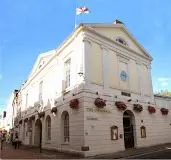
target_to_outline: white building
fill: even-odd
[[[25,84],[21,87],[20,92],[21,96],[20,103],[21,114],[18,118],[18,127],[20,138],[25,145],[40,146],[46,149],[52,149],[69,152],[75,152],[87,156],[116,152],[132,147],[143,147],[162,143],[171,142],[171,115],[170,110],[171,102],[171,98],[154,97],[152,88],[151,71],[151,64],[152,58],[127,30],[124,25],[117,21],[113,24],[80,24],[69,37],[55,50],[40,54]]]

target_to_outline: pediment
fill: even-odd
[[[33,76],[47,63],[51,58],[55,52],[55,50],[50,51],[45,53],[40,54],[37,59],[30,74],[29,78]]]
[[[141,55],[151,60],[152,60],[152,58],[148,53],[136,40],[131,34],[124,26],[125,25],[117,24],[111,24],[107,25],[99,24],[100,25],[96,24],[98,25],[89,25],[93,30],[102,35],[112,40],[117,42],[117,43],[122,45],[136,52],[136,53]],[[119,41],[120,38],[122,42],[123,40],[123,43],[120,43],[120,39]]]

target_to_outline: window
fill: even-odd
[[[70,59],[66,61],[65,64],[65,88],[71,87],[70,86],[70,70],[71,64],[71,60]]]
[[[39,102],[42,102],[42,92],[43,82],[42,80],[39,84]]]
[[[28,105],[28,92],[26,95],[26,109]]]
[[[121,38],[117,38],[116,41],[126,46],[128,46],[127,42],[123,39]]]
[[[50,116],[47,116],[46,121],[46,132],[47,140],[51,140],[51,120]]]
[[[68,112],[64,111],[66,112],[63,112],[62,116],[63,126],[62,131],[63,129],[63,139],[65,143],[68,142],[69,142],[69,116]]]

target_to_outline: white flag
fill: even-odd
[[[76,8],[76,15],[83,14],[88,14],[90,12],[88,8],[84,6],[85,7]]]

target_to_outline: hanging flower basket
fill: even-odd
[[[139,112],[143,111],[143,108],[141,104],[134,104],[133,107],[134,105],[133,110],[136,110],[134,111]]]
[[[51,110],[51,113],[55,113],[56,115],[57,111],[57,107],[53,107]]]
[[[120,110],[125,110],[127,107],[125,103],[121,101],[116,101],[115,103],[116,107]]]
[[[104,108],[102,107],[106,106],[106,100],[104,100],[101,98],[96,98],[94,102],[95,105],[99,108]]]
[[[22,120],[21,121],[20,119],[19,124],[22,124]]]
[[[30,120],[34,120],[35,119],[35,115],[32,115],[30,118]]]
[[[165,108],[161,108],[160,110],[162,113],[162,115],[167,115],[169,111],[169,110]]]
[[[44,111],[39,113],[38,112],[38,117],[41,118],[45,116],[45,112]]]
[[[150,114],[151,112],[151,114],[156,112],[156,109],[152,106],[148,106],[148,110]]]
[[[28,118],[26,118],[25,117],[24,122],[27,122],[28,120]]]
[[[79,108],[79,100],[77,99],[74,99],[70,100],[69,104],[70,108],[75,109]]]

